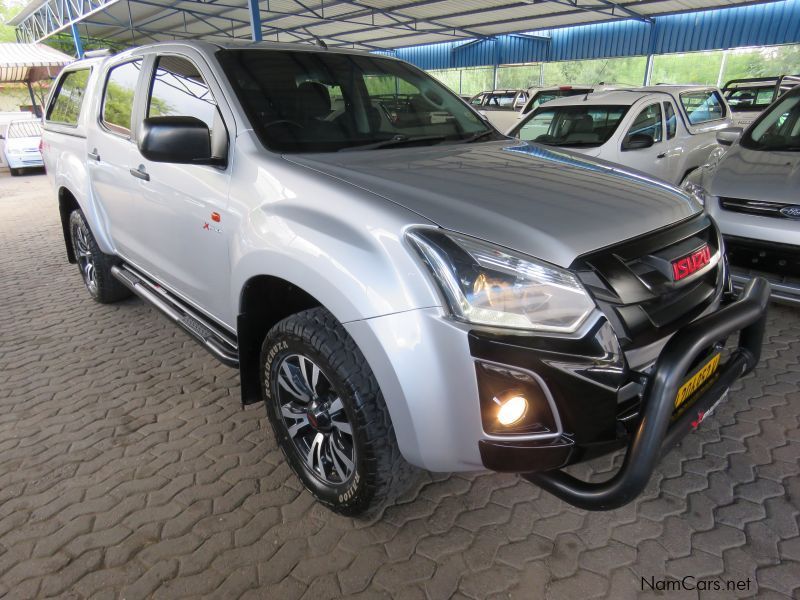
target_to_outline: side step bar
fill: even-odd
[[[234,337],[222,331],[204,317],[194,311],[161,287],[148,281],[145,277],[136,273],[125,265],[111,267],[112,275],[130,290],[144,300],[152,305],[177,324],[223,364],[235,368],[239,366],[238,346]]]

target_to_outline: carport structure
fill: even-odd
[[[37,103],[32,87],[32,83],[50,79],[74,59],[69,56],[43,44],[23,43],[1,43],[0,48],[0,83],[19,83],[27,85],[34,111],[37,111]]]
[[[174,39],[228,39],[235,38],[278,41],[323,42],[327,45],[379,50],[443,42],[491,39],[498,35],[625,20],[653,24],[656,17],[676,13],[751,4],[751,0],[434,0],[34,0],[12,20],[20,41],[37,42],[64,31],[71,31],[78,56],[82,54],[81,37],[112,41],[122,46]]]

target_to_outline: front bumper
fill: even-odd
[[[629,441],[623,465],[611,479],[601,483],[591,483],[580,480],[560,470],[527,474],[522,476],[567,502],[586,510],[608,510],[624,505],[640,494],[646,485],[661,455],[672,447],[687,433],[696,427],[706,414],[723,396],[734,381],[753,369],[759,361],[766,319],[766,309],[771,290],[765,279],[755,278],[748,283],[739,299],[727,306],[696,321],[673,336],[666,345],[646,383],[642,404],[642,414],[635,432]],[[689,409],[671,423],[675,399],[684,377],[698,357],[717,342],[738,333],[738,343],[712,380]]]
[[[731,271],[734,287],[740,291],[753,277],[763,277],[771,284],[771,299],[787,304],[800,304],[800,244],[785,244],[755,239],[749,239],[732,236],[725,236],[725,242],[731,265]]]
[[[706,389],[692,407],[693,419],[717,400],[730,383],[755,365],[758,359],[770,286],[760,278],[751,283],[740,299],[721,308],[716,300],[700,315],[682,322],[691,324],[668,334],[646,350],[646,360],[641,358],[640,349],[623,352],[608,321],[601,315],[578,339],[572,337],[493,334],[447,318],[442,308],[421,309],[343,324],[365,356],[379,384],[388,407],[401,453],[409,462],[431,471],[448,472],[486,469],[519,473],[572,503],[594,509],[617,507],[634,497],[650,476],[661,451],[690,429],[684,418],[667,431],[677,389],[688,371],[703,353],[735,332],[741,332],[739,346],[718,371],[713,389]],[[488,431],[481,416],[482,396],[475,367],[485,361],[536,374],[547,387],[559,416],[554,435],[496,435]],[[628,445],[628,458],[623,472],[614,478],[613,490],[603,491],[573,480],[558,469]]]
[[[44,165],[41,155],[37,153],[37,155],[24,154],[18,155],[4,154],[5,158],[9,168],[13,169],[24,168],[30,168],[43,167]]]

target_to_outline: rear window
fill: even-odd
[[[84,99],[90,71],[89,69],[81,69],[68,72],[62,77],[56,89],[47,114],[47,122],[61,123],[69,125],[77,125],[79,115]]]
[[[484,105],[486,108],[502,110],[514,110],[515,100],[517,96],[517,92],[513,91],[508,92],[501,92],[488,94]]]
[[[718,93],[713,90],[703,90],[705,91],[687,92],[680,95],[682,105],[687,114],[690,123],[694,125],[721,119],[726,116],[726,110]]]
[[[766,87],[762,86],[758,87],[737,88],[729,92],[727,96],[727,100],[733,112],[748,111],[761,111],[767,108],[772,102],[774,97],[775,87],[773,86]]]
[[[593,105],[561,106],[555,108],[551,105],[540,108],[520,124],[512,134],[525,141],[531,141],[548,145],[563,146],[599,146],[606,142],[612,135],[630,107],[611,105],[607,106]]]
[[[41,136],[41,125],[39,121],[33,120],[28,121],[21,121],[13,122],[8,126],[7,136],[9,139],[16,138],[37,137]]]
[[[107,129],[120,135],[126,136],[130,135],[131,120],[134,95],[141,67],[141,59],[131,62],[123,63],[112,68],[109,72],[104,93],[102,112],[102,120]]]

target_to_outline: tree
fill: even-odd
[[[25,5],[25,0],[0,0],[0,42],[16,42],[16,37],[14,27],[6,24],[9,20],[19,12]]]

